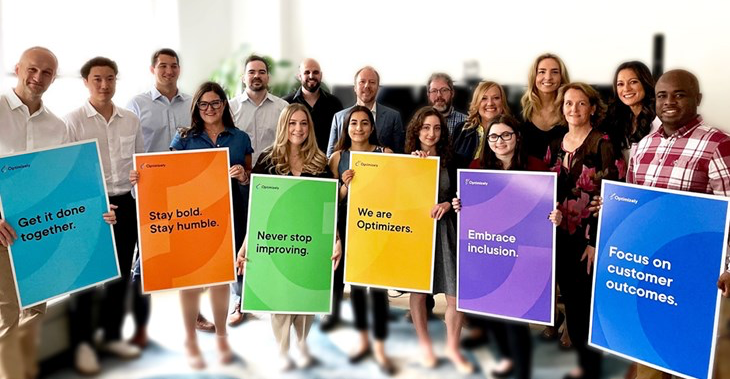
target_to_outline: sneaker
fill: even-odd
[[[139,357],[141,355],[141,351],[138,347],[124,341],[119,340],[108,342],[103,345],[103,350],[106,352],[116,356],[123,359],[130,359]]]
[[[101,370],[96,353],[88,343],[84,342],[79,345],[76,349],[75,356],[75,367],[78,372],[83,375],[93,375],[98,374]]]

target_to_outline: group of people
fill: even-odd
[[[580,363],[566,378],[600,378],[602,353],[587,347],[593,262],[595,251],[600,182],[604,178],[649,186],[730,196],[730,136],[706,124],[696,111],[702,97],[696,76],[684,70],[666,71],[656,83],[645,64],[633,61],[619,65],[613,79],[614,95],[607,107],[597,90],[582,82],[570,82],[567,68],[558,56],[546,53],[536,58],[530,70],[519,117],[510,110],[503,87],[494,81],[482,81],[475,87],[466,115],[453,108],[454,82],[446,73],[434,73],[426,83],[428,105],[416,111],[404,128],[400,112],[377,102],[380,74],[368,65],[354,75],[355,104],[348,108],[321,87],[322,71],[315,59],[302,60],[297,76],[302,86],[283,100],[268,92],[269,68],[266,60],[253,54],[243,62],[245,91],[230,100],[219,83],[205,82],[192,97],[179,91],[180,59],[175,51],[164,48],[153,53],[150,68],[156,82],[150,90],[136,96],[122,109],[113,102],[118,68],[114,61],[100,56],[87,61],[80,71],[90,99],[61,120],[44,106],[41,97],[56,77],[58,58],[44,47],[26,49],[15,68],[17,87],[0,94],[0,156],[92,138],[98,140],[111,209],[102,217],[113,226],[122,279],[104,285],[98,326],[91,316],[96,294],[90,290],[73,295],[70,302],[75,364],[80,373],[91,374],[100,372],[96,348],[127,358],[138,356],[146,345],[151,300],[140,291],[135,202],[131,191],[141,176],[131,164],[135,153],[227,147],[229,151],[238,278],[234,285],[209,286],[214,321],[210,323],[199,312],[200,289],[180,290],[188,364],[198,370],[206,366],[197,341],[197,329],[215,333],[220,362],[227,365],[235,358],[227,339],[227,327],[239,324],[248,317],[240,311],[241,273],[246,261],[246,212],[250,173],[333,178],[340,180],[337,235],[332,257],[334,262],[333,311],[319,326],[326,332],[340,324],[348,191],[357,171],[350,168],[351,152],[401,153],[441,157],[437,200],[429,215],[437,221],[433,292],[446,294],[446,356],[462,374],[472,373],[475,367],[461,353],[461,329],[467,323],[472,333],[464,340],[479,340],[487,331],[494,334],[501,356],[493,376],[531,377],[532,351],[529,326],[462,314],[456,310],[456,244],[455,215],[462,206],[455,192],[457,168],[554,171],[558,174],[558,206],[547,218],[557,226],[557,281],[569,324],[567,329]],[[17,237],[11,225],[0,216],[0,378],[31,378],[37,375],[36,342],[45,304],[22,310],[18,307],[7,248]],[[383,290],[352,285],[351,296],[359,342],[348,359],[354,365],[372,356],[384,373],[391,375],[398,371],[384,349],[388,331],[388,294]],[[304,368],[315,362],[305,342],[314,319],[312,315],[272,315],[271,322],[284,371],[296,367],[289,354],[290,328],[294,328]],[[421,365],[434,368],[438,362],[427,328],[433,296],[410,293],[410,315],[422,350]],[[131,341],[122,341],[121,328],[130,282],[136,332]],[[639,365],[634,376],[639,379],[660,378],[668,374]],[[717,283],[724,296],[730,298],[730,272],[723,272]],[[369,339],[368,297],[372,314],[373,340]],[[104,332],[101,344],[92,341],[97,328]],[[730,319],[726,300],[722,317]]]

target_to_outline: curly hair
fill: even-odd
[[[441,129],[440,139],[436,144],[436,150],[441,160],[441,165],[445,166],[452,160],[452,154],[450,138],[448,128],[445,119],[441,113],[431,106],[426,106],[417,110],[407,125],[406,134],[405,152],[410,153],[420,149],[420,145],[419,134],[427,117],[434,116],[438,118]]]

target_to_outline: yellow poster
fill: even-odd
[[[422,158],[406,155],[352,152],[350,168],[356,171],[349,188],[346,245],[345,283],[415,292],[432,292],[432,284],[436,221],[429,215],[438,199],[439,157]]]

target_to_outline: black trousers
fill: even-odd
[[[374,328],[373,329],[374,338],[382,341],[386,339],[388,334],[388,299],[387,290],[383,289],[369,288],[370,300],[370,307],[372,311]],[[364,331],[368,329],[367,306],[366,292],[368,288],[359,286],[351,286],[351,296],[353,308],[355,327],[358,331]]]
[[[602,354],[598,351],[588,347],[587,343],[588,339],[590,307],[592,296],[592,274],[587,274],[585,261],[580,261],[585,249],[587,242],[582,231],[578,231],[572,236],[562,229],[558,229],[556,240],[556,277],[561,293],[565,307],[566,318],[568,323],[568,333],[572,343],[578,354],[579,364],[583,371],[585,378],[596,379],[600,377],[602,360]]]
[[[72,341],[74,345],[84,342],[91,342],[94,331],[98,327],[103,328],[105,341],[113,341],[121,339],[122,325],[125,312],[126,297],[129,286],[130,275],[135,246],[137,242],[137,218],[135,202],[131,194],[127,194],[109,197],[110,203],[119,206],[116,210],[117,223],[113,227],[121,278],[105,284],[101,294],[100,311],[97,322],[92,313],[96,290],[90,289],[75,295],[70,304]]]

